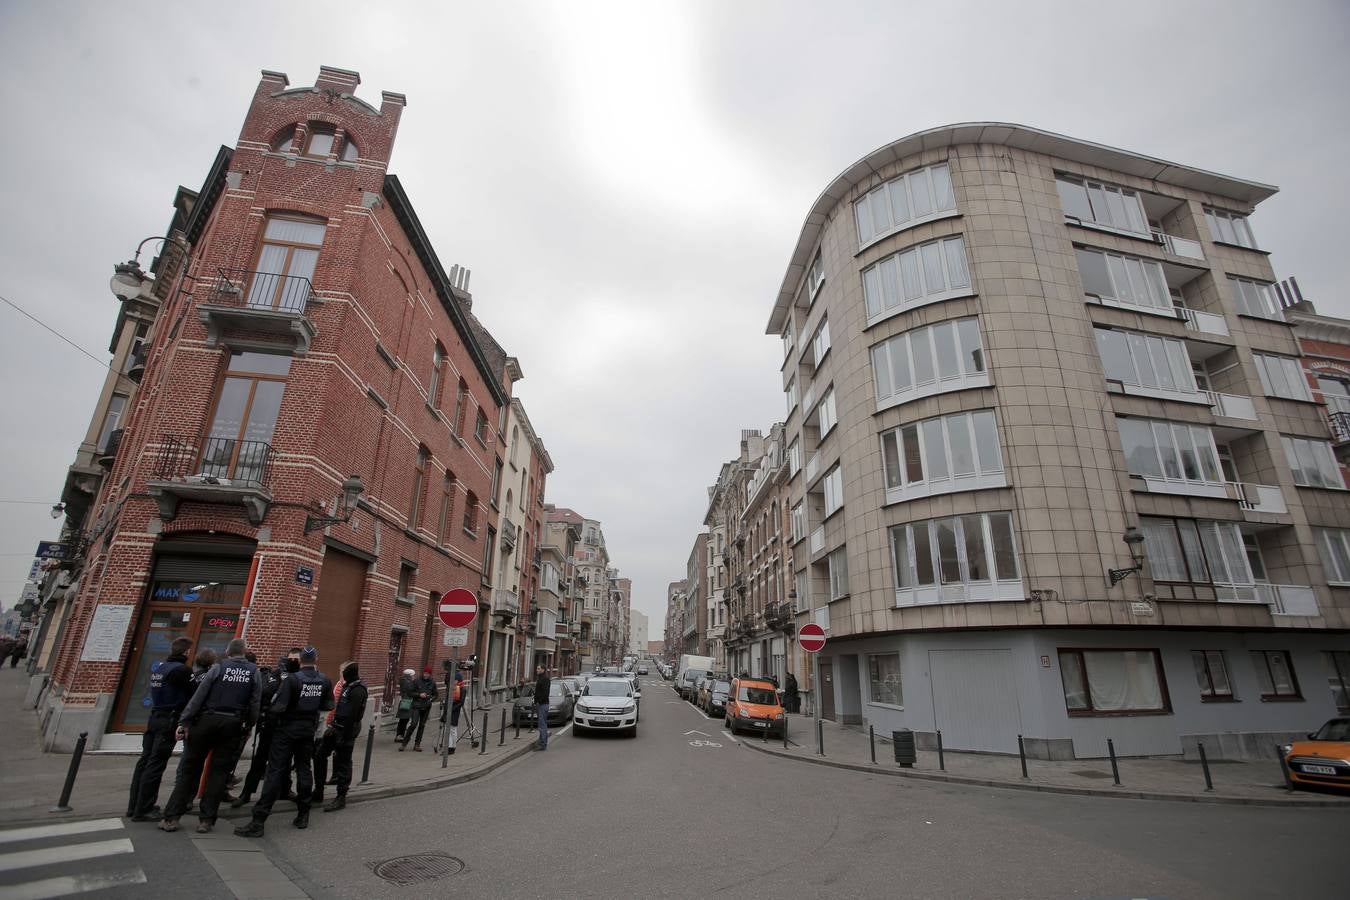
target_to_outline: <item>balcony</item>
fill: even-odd
[[[816,451],[808,461],[805,470],[805,481],[809,484],[819,472],[820,464],[820,452]]]
[[[567,633],[574,636],[580,636],[582,632],[581,622],[569,622],[567,628]]]
[[[1259,418],[1251,398],[1244,396],[1218,393],[1211,391],[1201,391],[1206,397],[1212,407],[1214,416],[1258,422]]]
[[[1172,235],[1159,231],[1152,231],[1153,238],[1166,252],[1174,256],[1203,261],[1205,258],[1203,252],[1202,245],[1197,241]]]
[[[1235,497],[1243,510],[1258,513],[1283,515],[1288,514],[1288,510],[1281,491],[1277,486],[1272,486],[1235,482],[1230,483],[1235,493]]]
[[[307,352],[317,332],[313,322],[307,317],[307,307],[317,299],[307,278],[241,269],[219,269],[217,279],[211,284],[206,303],[197,306],[198,317],[206,328],[209,346],[217,346],[232,334],[254,335],[258,333],[289,337],[294,341],[294,354],[303,356]]]
[[[824,525],[819,525],[811,532],[810,539],[810,553],[813,555],[823,550],[825,542]]]
[[[503,553],[509,553],[515,549],[517,541],[517,528],[513,523],[508,520],[503,519],[502,524],[502,528],[499,536],[500,540],[500,545]]]
[[[141,342],[130,355],[124,373],[126,377],[137,384],[141,382],[146,366],[147,346]]]
[[[104,446],[97,455],[97,461],[100,466],[106,469],[111,469],[115,461],[123,434],[125,430],[119,428],[110,432]]]
[[[766,605],[763,613],[765,625],[772,630],[790,630],[793,626],[795,615],[788,603],[772,602]]]
[[[184,500],[243,506],[251,524],[260,526],[272,501],[270,486],[275,452],[269,443],[221,438],[208,438],[200,447],[166,434],[161,443],[145,488],[158,504],[161,519],[170,520],[176,516],[179,503]]]
[[[1316,616],[1320,614],[1312,587],[1306,586],[1259,583],[1255,585],[1257,601],[1270,607],[1273,616]]]
[[[727,630],[727,625],[714,625],[707,628],[707,637],[710,639],[721,639],[725,638]]]
[[[505,623],[512,621],[519,613],[519,601],[515,592],[503,589],[496,589],[493,594],[493,615],[497,616]]]
[[[1328,424],[1334,444],[1339,445],[1350,442],[1350,411],[1342,410],[1328,410],[1327,415]]]
[[[1193,331],[1230,337],[1230,333],[1226,321],[1222,315],[1193,310],[1183,307],[1174,307],[1177,316],[1184,321],[1187,328]]]

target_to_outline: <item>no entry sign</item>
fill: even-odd
[[[823,649],[826,643],[826,636],[824,630],[818,624],[810,623],[802,627],[798,634],[798,642],[803,650],[810,653],[815,653]]]
[[[439,602],[438,611],[439,618],[447,628],[465,628],[473,622],[477,614],[477,599],[473,593],[464,589],[455,589],[444,595]]]

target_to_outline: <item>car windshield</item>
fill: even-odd
[[[755,704],[774,705],[777,701],[776,693],[772,690],[758,687],[741,687],[739,693],[738,698],[740,701]]]
[[[730,686],[729,682],[723,681],[719,681],[714,684],[712,689],[714,693],[721,693],[725,694],[730,692]]]
[[[706,675],[706,672],[702,670],[695,670],[691,669],[686,671],[683,679],[692,683],[697,682],[698,679]]]
[[[1345,741],[1350,742],[1350,719],[1337,719],[1326,722],[1315,734],[1313,739],[1323,741]]]
[[[614,681],[595,680],[588,684],[584,693],[591,696],[620,697],[627,696],[630,692],[629,686],[626,682]]]

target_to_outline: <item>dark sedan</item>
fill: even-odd
[[[550,686],[548,715],[547,720],[550,725],[563,725],[571,719],[574,707],[574,699],[571,693],[562,682],[554,681]],[[513,726],[525,727],[536,722],[536,709],[532,690],[528,690],[525,694],[515,700],[512,711],[512,720]]]

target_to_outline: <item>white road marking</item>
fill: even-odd
[[[3,887],[3,896],[8,900],[42,900],[122,886],[147,883],[147,877],[140,868],[121,872],[57,877]]]
[[[116,818],[95,820],[29,827],[0,831],[0,843],[34,840],[43,838],[81,834],[98,831],[119,830],[123,827],[121,820]]]
[[[721,748],[723,745],[719,743],[708,740],[696,740],[688,742],[690,746],[698,748],[702,747],[715,748]]]
[[[685,731],[684,736],[687,736],[691,734],[697,734],[702,735],[705,737],[709,737],[709,735],[703,732],[695,730]]]
[[[729,739],[734,743],[738,743],[738,740],[734,737],[726,730],[722,730],[722,734]]]
[[[57,863],[66,863],[126,853],[134,853],[134,848],[130,840],[123,838],[113,840],[43,848],[0,855],[0,872],[3,872]]]

